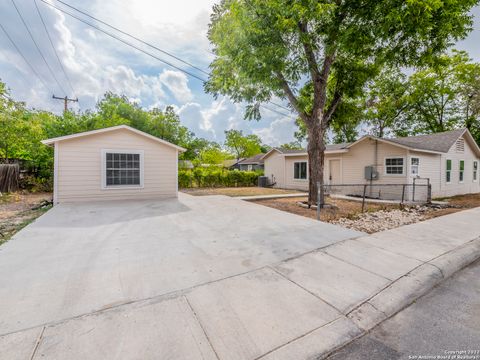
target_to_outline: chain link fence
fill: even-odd
[[[401,203],[407,202],[420,203],[425,203],[430,202],[431,198],[430,184],[336,184],[334,185],[324,185],[325,193],[327,195],[341,195],[365,199],[397,201]]]

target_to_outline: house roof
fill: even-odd
[[[251,157],[243,159],[238,162],[238,164],[246,165],[257,164],[263,164],[264,162],[263,158],[264,154],[262,153],[261,153]]]
[[[454,130],[433,134],[394,138],[379,138],[369,135],[367,135],[356,141],[351,143],[331,144],[326,146],[325,152],[329,153],[346,151],[354,145],[368,138],[385,142],[412,150],[437,153],[447,153],[450,149],[461,136],[466,135],[467,139],[477,155],[480,155],[480,148],[473,138],[470,132],[465,128],[463,129]],[[302,155],[306,155],[307,153],[306,149],[293,150],[278,148],[273,148],[266,154],[263,157],[264,160],[271,152],[276,151],[286,156]]]
[[[128,130],[132,132],[145,137],[163,144],[174,148],[182,152],[186,151],[186,149],[171,143],[167,141],[139,130],[131,127],[127,125],[119,125],[116,126],[78,133],[73,134],[54,138],[43,140],[41,142],[46,145],[52,145],[58,142],[72,139],[82,137],[103,133],[117,130],[122,129]]]
[[[233,166],[237,164],[238,163],[237,159],[226,159],[228,160],[224,160],[222,164],[223,164],[223,166],[228,168]]]
[[[455,143],[460,136],[462,136],[466,129],[458,129],[460,130],[455,130],[432,134],[426,135],[421,135],[401,138],[387,139],[386,140],[411,148],[422,150],[426,150],[447,153]]]

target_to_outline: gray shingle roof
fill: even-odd
[[[448,131],[440,133],[426,135],[422,135],[400,138],[388,139],[384,139],[404,146],[406,146],[415,149],[440,152],[447,153],[449,150],[460,136],[461,136],[465,129],[459,129],[457,130]]]
[[[352,143],[341,143],[339,144],[332,144],[326,145],[326,151],[331,151],[340,150],[345,148]],[[277,148],[278,150],[284,154],[302,154],[307,152],[307,150],[305,149],[289,149]]]
[[[426,135],[422,135],[387,139],[383,139],[413,149],[440,152],[447,153],[456,141],[463,133],[466,129],[459,129],[444,132]],[[331,144],[326,146],[326,151],[332,151],[344,149],[354,143],[342,143],[340,144]],[[283,154],[302,154],[306,153],[307,149],[293,150],[280,148],[276,148]]]
[[[246,158],[239,161],[238,164],[245,164],[243,165],[252,164],[263,164],[265,160],[261,159],[265,154],[261,153],[259,154],[258,154],[249,158]]]

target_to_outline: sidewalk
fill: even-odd
[[[276,264],[171,294],[126,304],[114,304],[109,308],[86,315],[0,337],[0,346],[3,357],[19,359],[101,359],[105,358],[126,359],[261,359],[307,359],[327,355],[335,349],[347,343],[407,306],[434,286],[480,256],[480,207],[387,231],[340,242]]]

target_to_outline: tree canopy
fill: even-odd
[[[235,156],[237,160],[244,158],[253,156],[262,152],[262,148],[261,139],[256,135],[244,135],[241,130],[235,130],[233,129],[225,131],[226,140],[225,141],[225,145]]]
[[[348,1],[336,0],[224,0],[214,7],[208,35],[214,47],[215,58],[211,64],[211,74],[205,87],[210,93],[227,95],[235,101],[246,101],[249,105],[246,112],[248,118],[260,119],[259,104],[270,100],[275,96],[286,99],[304,123],[307,130],[309,160],[309,203],[316,201],[317,183],[323,184],[325,135],[343,98],[355,98],[363,89],[367,81],[375,76],[382,65],[399,66],[415,66],[430,59],[447,48],[451,42],[466,36],[472,22],[469,10],[479,1],[475,0],[452,0],[443,2],[436,0],[413,0],[409,1],[379,0]],[[302,103],[302,90],[309,100]]]

